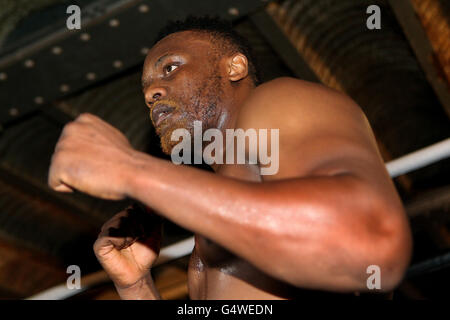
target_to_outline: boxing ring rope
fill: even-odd
[[[391,177],[394,178],[400,175],[416,170],[443,159],[450,157],[450,138],[447,139],[411,153],[386,163],[386,167]]]
[[[450,138],[447,139],[416,151],[386,163],[387,170],[392,178],[421,168],[431,164],[450,157]],[[99,285],[110,283],[110,279],[104,270],[87,275],[81,278],[81,289],[69,289],[66,283],[59,285],[27,298],[27,300],[59,300],[66,299]],[[159,257],[153,266],[157,266],[175,260],[190,254],[194,246],[194,237],[190,237],[172,245],[162,248]],[[441,269],[450,264],[450,252],[443,256],[431,259],[409,267],[406,277],[417,275],[419,271],[426,272],[426,269]]]

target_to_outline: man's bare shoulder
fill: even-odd
[[[323,85],[319,83],[311,82],[296,78],[288,77],[280,77],[264,83],[255,88],[262,92],[268,89],[272,89],[276,88],[278,90],[288,91],[292,90],[296,91],[297,90],[319,90],[333,92],[338,92],[338,91]]]
[[[322,85],[291,78],[279,78],[258,86],[243,106],[236,126],[245,130],[250,129],[279,129],[279,145],[280,165],[279,176],[288,177],[305,175],[312,172],[317,173],[320,167],[325,172],[336,172],[347,171],[351,164],[357,160],[361,162],[372,159],[377,165],[381,163],[375,139],[369,123],[362,110],[353,100],[344,94]],[[369,164],[362,171],[368,168]]]
[[[242,127],[255,128],[263,126],[268,127],[285,128],[293,125],[297,126],[301,122],[307,121],[313,117],[320,116],[322,120],[331,119],[339,113],[345,112],[349,116],[361,116],[362,112],[358,105],[346,95],[338,91],[323,85],[289,77],[283,77],[272,80],[261,85],[254,89],[252,93],[244,104],[239,115],[238,122]]]

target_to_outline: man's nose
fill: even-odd
[[[145,93],[145,98],[148,105],[151,109],[152,106],[156,101],[161,99],[168,95],[166,89],[160,87],[156,87],[154,88],[148,88]]]

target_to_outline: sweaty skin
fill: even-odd
[[[134,198],[166,218],[195,233],[195,247],[190,260],[188,275],[189,294],[192,299],[276,299],[293,298],[321,291],[347,293],[367,291],[367,266],[376,265],[381,269],[381,292],[389,292],[401,281],[411,257],[411,233],[403,206],[381,158],[370,126],[360,107],[343,94],[323,86],[289,78],[278,78],[255,88],[248,72],[248,60],[240,52],[222,52],[206,34],[193,31],[173,33],[159,42],[150,50],[145,62],[142,75],[143,91],[152,121],[161,139],[162,149],[168,154],[177,142],[170,141],[170,135],[177,127],[192,130],[195,119],[203,122],[203,129],[217,128],[223,131],[228,128],[279,129],[279,171],[273,175],[259,175],[261,165],[212,165],[212,173],[158,159],[132,149],[125,137],[112,127],[94,115],[84,114],[65,128],[55,149],[49,174],[49,184],[54,190],[66,192],[76,189],[104,199]],[[147,272],[144,280],[117,288],[123,299],[159,298],[150,276]],[[96,253],[104,246],[98,238]]]

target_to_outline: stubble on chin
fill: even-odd
[[[157,133],[160,138],[161,148],[164,153],[168,155],[170,155],[172,150],[177,144],[181,142],[183,138],[181,137],[177,140],[173,141],[172,138],[172,134],[175,130],[180,129],[184,129],[188,130],[191,135],[192,138],[193,134],[193,131],[188,124],[188,121],[183,120],[185,121],[179,121],[163,132],[163,133],[159,130],[157,130]]]
[[[171,135],[173,131],[171,131],[160,137],[160,140],[161,148],[164,154],[169,155],[171,154],[172,148],[179,142],[175,141],[172,141],[171,139]]]

